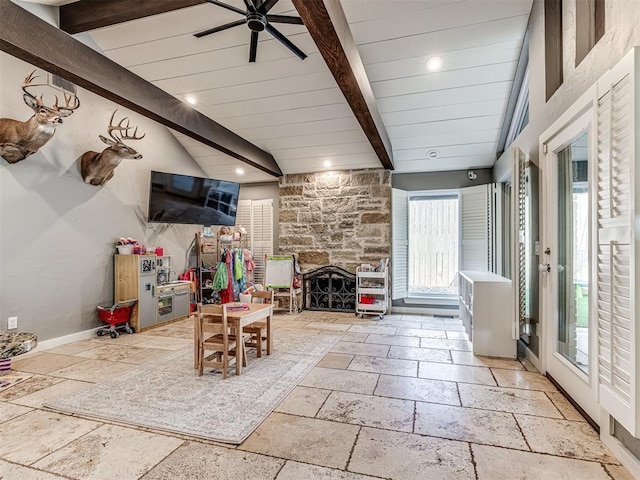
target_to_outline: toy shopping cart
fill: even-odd
[[[100,320],[111,325],[97,330],[97,335],[101,336],[109,334],[112,338],[117,338],[119,335],[118,329],[123,329],[130,334],[135,332],[129,324],[131,309],[138,299],[119,301],[109,308],[105,307],[97,306],[98,316]]]

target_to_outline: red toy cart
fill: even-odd
[[[100,320],[111,325],[97,330],[97,335],[102,336],[108,334],[113,338],[117,338],[119,335],[118,329],[123,329],[128,333],[134,333],[134,331],[129,324],[130,315],[132,306],[138,301],[136,299],[117,302],[109,308],[105,307],[97,306],[98,316]]]

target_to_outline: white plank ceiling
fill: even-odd
[[[393,147],[396,172],[416,172],[487,167],[492,165],[532,0],[342,0],[343,5]],[[272,154],[285,174],[326,170],[322,161],[331,160],[334,169],[377,167],[381,165],[305,27],[300,25],[277,24],[277,28],[309,56],[302,62],[268,34],[261,32],[256,64],[248,63],[250,32],[245,24],[198,39],[192,33],[243,18],[239,15],[209,3],[89,32],[105,55],[178,98],[193,95],[198,101],[194,108]],[[174,131],[176,137],[210,177],[249,183],[274,180],[271,176]],[[425,69],[426,60],[434,54],[443,57],[443,70],[433,74]],[[280,0],[270,13],[298,15],[290,0]],[[244,11],[243,0],[226,1]],[[241,165],[246,173],[240,178],[234,170]],[[438,158],[429,159],[426,152],[437,150]]]

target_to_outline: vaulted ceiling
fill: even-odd
[[[209,3],[205,3],[89,31],[90,37],[107,57],[182,101],[189,95],[197,99],[194,108],[272,155],[284,174],[326,170],[323,161],[330,160],[333,169],[380,167],[382,163],[305,25],[280,24],[276,27],[308,56],[302,61],[266,32],[260,34],[256,63],[248,63],[251,32],[245,24],[200,38],[192,36],[197,32],[243,18],[236,13]],[[341,4],[364,69],[392,151],[395,172],[421,172],[488,167],[493,165],[532,0],[341,0]],[[245,182],[270,181],[275,177],[176,131],[175,136],[211,177]],[[299,15],[291,0],[280,0],[269,13]],[[433,73],[426,69],[426,60],[435,55],[442,57],[442,69]],[[230,4],[244,11],[243,0],[226,0]],[[63,4],[69,1],[40,0],[36,3]],[[239,165],[246,171],[242,179],[234,172]]]

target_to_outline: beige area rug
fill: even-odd
[[[233,372],[223,381],[219,371],[205,370],[203,377],[198,377],[193,367],[193,350],[189,348],[170,354],[155,363],[145,365],[66,398],[56,400],[44,405],[54,410],[95,419],[118,422],[233,444],[239,444],[255,430],[260,424],[338,341],[340,337],[308,333],[279,330],[275,332],[273,354],[259,359],[250,351],[247,366],[239,377]]]

